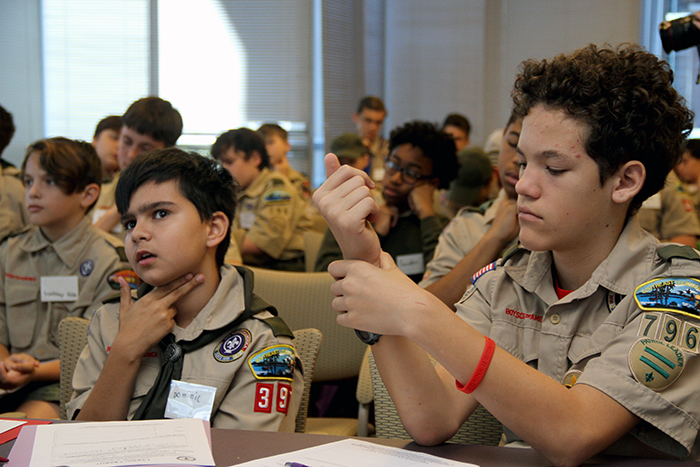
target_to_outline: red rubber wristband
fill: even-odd
[[[462,385],[455,379],[456,386],[459,390],[467,394],[471,394],[480,384],[488,369],[495,351],[495,342],[487,336],[485,336],[485,343],[483,352],[475,370],[467,385]]]

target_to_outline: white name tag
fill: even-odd
[[[210,421],[216,392],[216,388],[209,386],[174,380],[171,380],[170,390],[164,415],[165,418],[176,419],[192,418]]]
[[[42,276],[40,281],[41,289],[41,302],[69,302],[76,301],[79,295],[78,276]]]
[[[421,274],[425,271],[423,255],[422,253],[416,253],[414,254],[400,255],[396,257],[396,262],[398,267],[404,274],[409,275]]]
[[[242,211],[240,214],[240,218],[241,228],[245,229],[249,229],[253,226],[256,217],[254,212]]]

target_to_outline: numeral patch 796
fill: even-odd
[[[679,319],[672,314],[648,312],[643,314],[638,335],[655,339],[671,344],[675,345],[689,352],[698,354],[698,345],[700,341],[700,326],[688,321]]]

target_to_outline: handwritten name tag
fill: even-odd
[[[241,228],[246,229],[250,229],[253,225],[255,221],[256,215],[252,212],[242,211],[240,214],[240,220]]]
[[[41,302],[69,302],[76,301],[79,295],[78,276],[42,276],[40,281],[41,289]]]
[[[423,255],[422,253],[416,253],[414,254],[400,255],[396,257],[396,262],[398,267],[403,273],[407,275],[422,274],[425,269]]]
[[[215,387],[180,381],[171,380],[170,390],[164,415],[165,418],[176,419],[192,418],[210,421],[216,391]]]

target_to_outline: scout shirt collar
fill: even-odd
[[[234,320],[243,312],[245,307],[244,296],[244,280],[234,267],[225,264],[219,269],[221,278],[218,288],[209,301],[186,328],[180,328],[176,324],[171,332],[175,337],[175,341],[183,340],[188,341],[195,339],[205,330],[214,330],[222,327]],[[250,288],[253,284],[245,284],[246,288]]]
[[[82,254],[84,250],[84,240],[87,236],[87,232],[91,227],[90,216],[84,216],[77,226],[55,242],[51,243],[41,232],[40,227],[33,227],[33,233],[23,242],[19,244],[19,248],[24,251],[30,253],[34,253],[50,247],[53,249],[59,258],[68,268],[72,270],[76,269],[78,261],[82,260]]]
[[[653,265],[651,259],[655,257],[658,241],[650,234],[641,229],[637,216],[632,216],[626,224],[615,246],[608,256],[594,271],[589,280],[562,300],[568,301],[582,298],[592,295],[601,286],[610,291],[625,296],[633,293],[637,285],[650,275]],[[555,293],[551,274],[552,262],[551,252],[531,252],[525,263],[517,260],[513,263],[508,262],[505,267],[505,272],[517,283],[529,292],[538,294],[544,301],[553,303],[558,300]]]
[[[269,180],[269,176],[271,172],[269,168],[263,168],[260,173],[246,190],[240,192],[238,196],[238,201],[244,197],[256,198],[262,195],[266,188]]]

